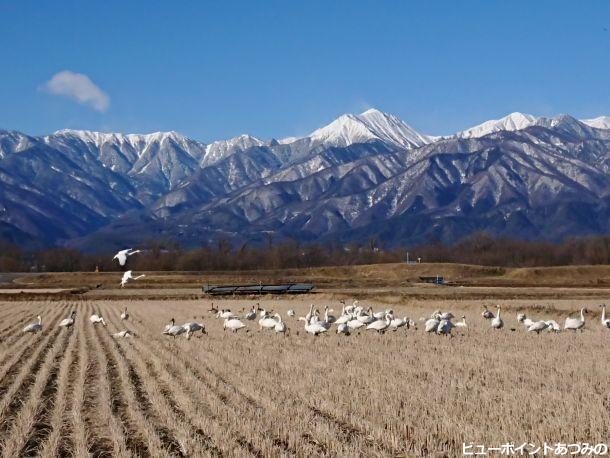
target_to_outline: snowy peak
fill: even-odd
[[[598,116],[600,117],[589,119],[585,119],[581,120],[581,122],[591,127],[599,129],[610,129],[610,117],[606,116]]]
[[[537,118],[531,115],[517,112],[514,112],[500,119],[494,120],[490,120],[456,134],[457,138],[476,138],[484,136],[494,132],[503,131],[514,131],[524,129],[537,123]]]
[[[426,136],[419,133],[399,118],[375,109],[370,109],[358,115],[345,114],[336,119],[328,125],[316,130],[309,135],[309,139],[314,143],[323,144],[327,146],[344,147],[357,143],[364,143],[379,140],[396,147],[410,149],[428,144],[432,141]]]
[[[203,165],[210,165],[216,163],[237,152],[247,150],[251,148],[263,146],[265,143],[261,140],[255,137],[248,135],[241,135],[230,139],[212,142],[211,144],[207,145],[205,155],[203,161]]]
[[[326,126],[316,130],[309,135],[311,141],[317,143],[322,143],[329,146],[344,147],[356,143],[365,143],[377,139],[374,133],[370,131],[368,127],[355,115],[349,114],[345,114],[336,119]]]
[[[172,140],[178,143],[184,143],[190,140],[186,137],[174,131],[160,132],[156,132],[148,134],[132,134],[110,133],[82,130],[63,129],[55,132],[52,135],[44,137],[47,142],[54,138],[63,137],[71,138],[80,140],[86,143],[93,144],[98,148],[105,144],[128,144],[135,147],[139,145],[152,143],[156,142],[160,143],[168,140]]]

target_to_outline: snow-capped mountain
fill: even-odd
[[[499,119],[487,121],[463,131],[457,133],[456,136],[460,138],[478,138],[494,132],[503,131],[513,131],[520,130],[535,124],[538,119],[532,115],[515,112]]]
[[[585,119],[580,121],[584,123],[588,125],[588,126],[600,129],[610,129],[610,117],[608,116],[598,116],[600,117],[589,119]]]
[[[326,146],[343,147],[358,143],[364,143],[377,140],[398,148],[410,149],[425,145],[431,142],[428,137],[417,132],[413,128],[397,117],[374,109],[370,109],[358,115],[346,114],[341,116],[329,124],[311,133],[308,137],[313,144],[322,144]]]
[[[258,242],[272,233],[276,240],[288,236],[306,241],[319,240],[362,241],[372,236],[391,244],[419,243],[434,238],[450,242],[479,229],[506,237],[551,239],[610,231],[610,131],[605,117],[581,121],[567,115],[544,119],[515,113],[496,121],[489,121],[449,138],[432,138],[418,133],[397,117],[373,109],[358,115],[345,115],[305,137],[281,141],[264,141],[247,135],[205,144],[171,131],[144,135],[64,130],[40,138],[13,131],[0,131],[0,237],[30,247],[66,244],[90,250],[107,249],[157,238],[173,239],[187,247],[225,235],[236,241]]]
[[[222,160],[238,151],[244,151],[251,148],[263,146],[264,142],[259,139],[249,135],[241,135],[228,140],[215,141],[206,146],[205,153],[202,164],[207,165],[213,164]]]

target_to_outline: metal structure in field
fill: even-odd
[[[316,287],[312,284],[307,284],[299,283],[297,284],[282,284],[266,285],[262,284],[254,285],[222,285],[218,286],[208,285],[204,285],[202,289],[204,293],[212,295],[226,295],[269,294],[302,294],[311,292]]]

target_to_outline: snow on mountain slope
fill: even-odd
[[[583,123],[588,125],[588,126],[600,129],[610,129],[610,117],[608,116],[598,116],[600,117],[589,119],[587,119],[579,120]]]
[[[244,151],[250,148],[255,147],[263,146],[264,142],[257,138],[247,135],[241,135],[228,140],[215,141],[206,146],[205,155],[203,159],[202,164],[207,166],[218,162],[233,154],[238,151]]]
[[[419,133],[399,118],[393,115],[387,114],[375,109],[370,109],[358,115],[348,114],[342,115],[326,126],[316,130],[308,136],[313,144],[323,144],[327,146],[345,147],[357,143],[365,143],[375,140],[379,140],[396,147],[410,149],[428,144],[432,141],[426,136]]]
[[[460,132],[456,134],[456,137],[461,138],[474,138],[481,137],[494,132],[503,131],[513,131],[520,130],[533,125],[536,124],[537,118],[531,115],[515,112],[497,120],[490,120],[483,123]]]

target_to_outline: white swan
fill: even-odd
[[[113,258],[114,261],[114,259],[118,260],[118,261],[121,266],[125,266],[127,259],[127,257],[141,252],[141,250],[134,250],[130,248],[131,249],[127,249],[119,251]]]
[[[328,307],[329,306],[325,306],[325,322],[330,323],[330,324],[335,323],[337,318],[333,315],[329,314],[329,312],[333,312],[334,311],[333,309]]]
[[[367,325],[366,329],[369,330],[377,331],[379,333],[384,333],[389,327],[391,323],[392,319],[392,315],[388,313],[385,316],[385,320],[377,320]]]
[[[585,308],[581,308],[580,313],[580,318],[575,318],[567,317],[564,324],[564,329],[568,330],[572,330],[574,331],[583,329],[585,324],[585,316],[584,316],[587,311]]]
[[[533,323],[527,328],[528,333],[529,332],[535,332],[538,334],[542,331],[548,328],[548,325],[546,321],[537,321]]]
[[[466,320],[466,316],[462,315],[461,317],[461,321],[456,322],[454,325],[456,327],[462,328],[466,328],[467,326]]]
[[[106,323],[104,319],[101,315],[93,314],[90,316],[90,320],[93,324],[97,324],[100,323],[104,326],[106,326]]]
[[[122,312],[120,316],[121,320],[128,320],[129,316],[127,309],[127,307],[125,307],[123,312]]]
[[[377,320],[385,319],[386,314],[389,313],[393,313],[393,311],[389,309],[387,309],[382,311],[373,313],[372,314],[373,317]],[[371,311],[372,312],[372,308]]]
[[[452,330],[455,326],[451,321],[450,319],[441,319],[438,324],[436,332],[437,334],[450,335]]]
[[[134,281],[139,279],[145,277],[145,274],[142,274],[136,277],[133,276],[133,271],[129,270],[124,273],[120,284],[122,288],[130,281]]]
[[[358,306],[359,302],[358,300],[354,300],[352,304],[353,305],[347,306],[345,307],[345,311],[346,313],[350,313],[354,311]],[[344,304],[343,300],[342,303]]]
[[[116,338],[127,338],[134,337],[135,335],[134,331],[124,330],[113,334],[113,337]]]
[[[183,325],[187,332],[187,339],[190,338],[190,335],[195,332],[199,331],[203,334],[207,334],[207,332],[205,328],[205,324],[196,322],[188,322]]]
[[[186,332],[186,330],[183,326],[177,325],[176,326],[175,321],[173,317],[171,320],[171,324],[166,325],[166,326],[162,334],[167,335],[173,336],[174,338],[178,335],[182,334]]]
[[[438,318],[431,318],[427,320],[426,319],[424,330],[429,333],[432,332],[436,332],[438,328],[440,321]]]
[[[42,331],[43,327],[42,320],[40,315],[38,315],[37,318],[38,321],[30,324],[24,327],[23,330],[24,333],[36,333]]]
[[[312,334],[316,336],[327,331],[326,327],[321,326],[319,322],[314,321],[310,323],[309,323],[302,317],[301,316],[298,320],[305,321],[304,330],[308,333]]]
[[[517,315],[517,321],[521,323],[527,328],[528,328],[536,322],[536,321],[533,320],[527,317],[524,313],[521,313]]]
[[[276,321],[273,317],[269,316],[267,312],[266,311],[262,318],[258,321],[259,325],[259,330],[266,329],[274,329],[277,322]]]
[[[222,319],[233,318],[237,318],[237,316],[229,309],[222,309],[217,313],[217,317]]]
[[[504,325],[503,321],[500,316],[501,312],[500,306],[498,306],[497,309],[497,316],[491,320],[491,327],[494,329],[501,329]]]
[[[252,320],[256,319],[257,315],[256,306],[252,306],[251,310],[250,311],[246,313],[245,318],[248,320]]]
[[[488,319],[492,319],[494,318],[494,314],[489,310],[488,309],[486,305],[483,305],[484,311],[483,309],[482,316],[483,318]]]
[[[395,318],[391,320],[390,324],[390,328],[394,329],[395,330],[402,327],[406,326],[409,322],[409,318],[405,316],[404,318]]]
[[[344,324],[351,320],[353,317],[350,313],[346,313],[345,310],[344,310],[340,316],[336,319],[335,324]]]
[[[337,334],[341,334],[348,335],[350,334],[350,330],[349,326],[345,323],[342,323],[337,326]]]
[[[275,313],[276,323],[274,329],[276,333],[282,333],[285,335],[288,329],[287,325],[283,322],[280,313]]]
[[[226,318],[223,324],[223,329],[225,330],[229,329],[231,331],[235,333],[236,332],[240,329],[245,328],[246,326],[243,322],[236,318]]]
[[[67,328],[72,326],[73,325],[74,325],[76,313],[77,312],[73,310],[68,318],[65,319],[60,322],[59,325],[61,327],[65,327]]]
[[[353,318],[346,323],[348,327],[352,330],[358,329],[362,327],[366,326],[366,324],[355,317],[356,318]]]
[[[604,303],[603,305],[599,306],[602,308],[601,323],[603,327],[610,329],[610,319],[607,319],[606,316],[606,307]]]
[[[552,320],[546,320],[547,328],[548,331],[551,332],[560,332],[561,330],[561,326],[556,321]]]
[[[362,312],[355,318],[360,321],[364,324],[370,324],[376,320],[372,313],[372,309],[371,307],[366,311],[370,313],[369,314]]]

